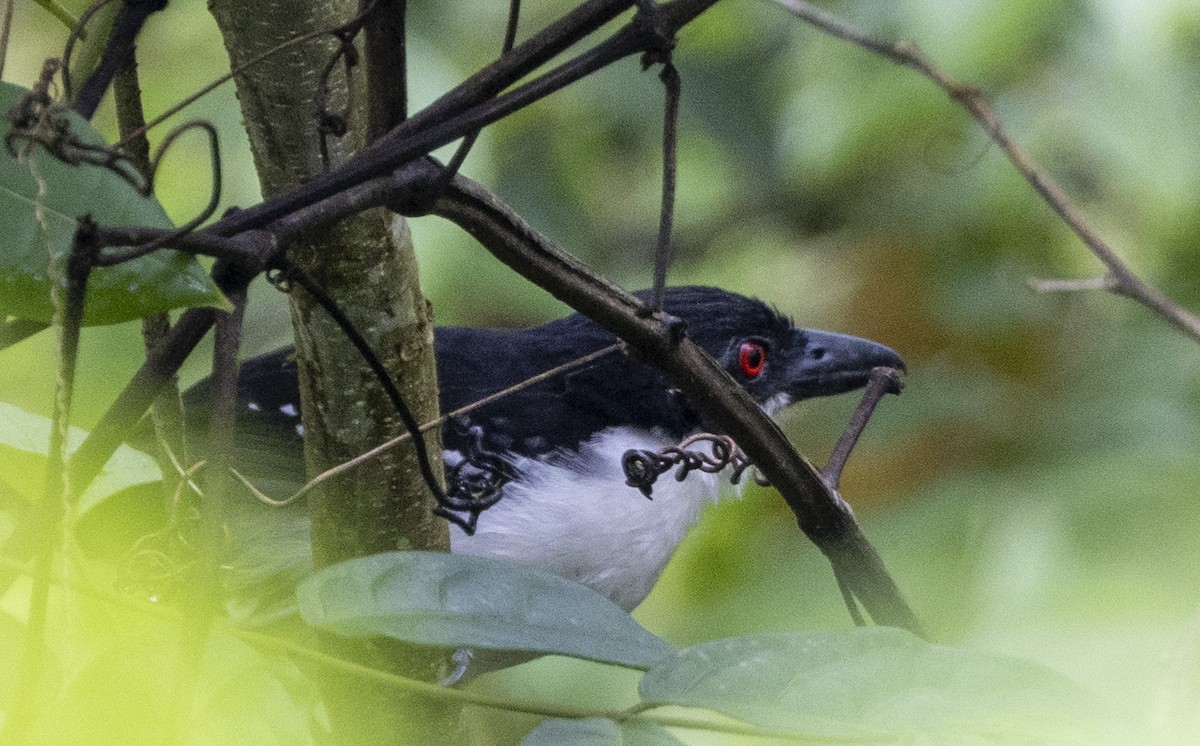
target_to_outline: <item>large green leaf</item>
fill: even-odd
[[[641,722],[619,723],[603,718],[588,718],[578,720],[550,719],[543,722],[523,739],[522,746],[569,746],[573,744],[591,746],[680,746],[681,742],[665,729],[655,724]]]
[[[45,455],[49,444],[50,422],[47,418],[27,412],[8,403],[0,402],[0,479],[30,501],[40,499],[44,477]],[[162,480],[161,472],[151,456],[123,444],[118,448],[97,477],[85,490],[75,508],[77,516],[83,514],[108,497],[127,488]],[[68,450],[74,450],[88,434],[84,430],[72,427],[68,435]]]
[[[173,227],[157,199],[142,196],[119,176],[99,166],[72,166],[59,162],[39,148],[23,159],[14,159],[4,148],[0,152],[0,313],[45,322],[52,321],[51,276],[62,278],[62,266],[70,249],[77,219],[88,214],[103,226]],[[84,324],[99,325],[121,322],[180,307],[227,305],[226,300],[194,257],[167,249],[115,267],[99,268],[90,277]],[[81,117],[65,109],[61,114],[75,136],[87,144],[104,146],[104,139]],[[9,111],[28,91],[13,84],[0,82],[0,111]]]
[[[584,586],[526,566],[475,557],[425,552],[392,552],[348,561],[323,569],[303,582],[297,592],[301,616],[311,625],[346,636],[387,636],[420,644],[551,653],[637,667],[647,667],[670,653],[672,647],[637,624],[628,614],[601,595]]]
[[[1091,695],[1073,682],[1034,662],[975,651],[931,644],[900,630],[876,627],[850,630],[763,634],[717,640],[683,649],[647,672],[638,688],[642,698],[651,703],[707,708],[777,732],[799,732],[819,738],[876,738],[955,743],[992,739],[1004,742],[1097,742],[1099,709]]]

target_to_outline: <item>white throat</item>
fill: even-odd
[[[480,515],[477,533],[472,537],[451,525],[452,551],[458,553],[501,558],[531,564],[593,588],[627,610],[633,610],[649,593],[676,548],[705,506],[719,499],[722,475],[693,472],[682,482],[675,481],[672,471],[665,474],[654,484],[653,499],[647,499],[636,489],[626,485],[620,457],[629,449],[656,451],[676,443],[667,437],[638,429],[621,427],[606,429],[582,445],[577,453],[559,454],[540,461],[525,459],[516,464],[523,478],[505,485],[503,499]],[[457,454],[447,454],[447,460],[453,463]]]

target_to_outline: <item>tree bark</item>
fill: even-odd
[[[345,219],[288,248],[289,260],[326,292],[357,328],[395,379],[406,403],[420,423],[438,417],[432,310],[420,289],[415,256],[406,223],[378,208]],[[332,319],[308,294],[298,287],[290,295],[301,388],[306,458],[310,476],[355,456],[404,431],[383,389]],[[433,499],[421,477],[411,448],[398,447],[310,493],[314,562],[318,568],[359,556],[397,549],[449,550],[448,526],[432,514]],[[284,49],[236,76],[238,96],[265,198],[291,188],[323,172],[316,98],[322,72],[337,49],[333,36],[324,35]],[[221,30],[234,68],[288,39],[347,21],[358,12],[353,0],[273,0],[256,3],[210,0],[209,6]],[[338,678],[325,687],[338,743],[395,742],[403,733],[414,737],[414,704],[384,700],[356,681]],[[362,643],[327,640],[334,654],[413,677],[434,681],[444,675],[445,661],[441,652],[414,650],[378,640]],[[349,135],[326,138],[332,169],[363,145],[366,76],[355,67]],[[347,86],[340,62],[332,75],[329,109],[340,110],[347,100]],[[440,433],[429,431],[425,440],[440,476]]]

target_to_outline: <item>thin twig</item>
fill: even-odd
[[[1102,290],[1117,292],[1118,284],[1112,276],[1107,274],[1100,277],[1092,278],[1068,279],[1053,279],[1031,278],[1027,281],[1031,288],[1037,292],[1046,293],[1076,292]]]
[[[678,111],[681,91],[681,81],[677,70],[671,61],[669,54],[659,75],[665,90],[665,103],[662,164],[663,168],[660,222],[656,248],[653,286],[655,310],[662,311],[668,270],[673,260],[672,237],[676,188]]]
[[[122,148],[131,138],[136,137],[155,127],[247,70],[292,46],[331,34],[345,25],[340,24],[291,38],[265,51],[233,69],[228,73],[217,78],[202,88],[173,105],[148,122],[144,126],[125,136],[115,147]]]
[[[118,12],[99,63],[89,76],[72,100],[72,108],[86,119],[91,119],[103,96],[116,76],[134,56],[136,39],[147,19],[166,6],[167,0],[141,0],[137,2],[125,2]]]
[[[220,202],[222,186],[222,171],[218,137],[216,129],[211,123],[203,120],[192,120],[177,127],[164,139],[149,166],[146,181],[146,192],[152,192],[155,178],[163,159],[176,139],[189,130],[200,129],[208,135],[211,176],[209,201],[201,211],[185,224],[144,244],[127,248],[122,251],[107,252],[98,256],[96,262],[97,266],[111,266],[134,260],[166,246],[194,231],[214,214]]]
[[[20,743],[34,719],[37,698],[42,691],[42,679],[44,674],[46,621],[55,553],[60,541],[61,524],[66,502],[71,493],[66,457],[66,451],[87,285],[96,248],[94,240],[94,224],[85,218],[78,225],[70,254],[66,263],[66,297],[62,298],[58,290],[58,281],[53,283],[52,295],[56,300],[56,320],[60,335],[56,392],[48,450],[43,495],[34,512],[35,526],[25,527],[37,537],[23,651],[16,689],[17,695],[9,711],[0,740],[7,743]],[[52,277],[58,273],[52,268]]]
[[[774,0],[780,5],[806,22],[830,35],[887,58],[900,65],[913,69],[934,83],[973,117],[1003,151],[1019,173],[1104,265],[1113,278],[1113,292],[1139,302],[1194,339],[1200,342],[1200,318],[1188,311],[1140,278],[1097,233],[1088,226],[1082,213],[1062,188],[1044,171],[1040,169],[1026,151],[1011,139],[999,117],[977,87],[958,82],[939,68],[914,44],[896,44],[855,27],[802,0]]]
[[[463,495],[454,489],[443,489],[439,477],[434,471],[426,440],[419,437],[420,427],[392,377],[369,343],[344,312],[322,288],[299,268],[282,258],[278,260],[284,281],[300,286],[330,317],[370,369],[385,392],[402,424],[415,441],[413,450],[421,476],[437,505],[433,512],[458,526],[468,535],[474,534],[479,514],[499,501],[500,491],[478,499]],[[465,519],[460,513],[466,513]]]
[[[898,370],[886,367],[876,367],[871,372],[865,391],[846,428],[836,445],[826,466],[822,473],[822,477],[832,490],[838,490],[842,473],[851,453],[879,402],[886,394],[899,394],[903,387]]]
[[[446,187],[458,172],[472,148],[482,130],[478,128],[465,136],[436,182],[423,197],[429,202]],[[511,51],[514,44],[519,23],[520,9],[520,0],[510,0],[509,12],[504,38],[502,42],[501,57]]]
[[[244,233],[234,237],[225,237],[206,231],[201,231],[180,235],[177,228],[117,227],[102,227],[98,229],[98,241],[104,247],[136,246],[153,242],[169,243],[172,250],[220,259],[240,266],[252,266],[258,262],[264,233],[259,231]]]
[[[387,0],[375,11],[364,30],[366,69],[366,95],[367,121],[365,143],[373,142],[406,118],[408,97],[407,64],[407,0]],[[359,14],[363,13],[370,0],[359,0]]]
[[[185,462],[187,458],[184,416],[177,377],[173,377],[164,387],[162,394],[156,399],[151,409],[150,420],[154,430],[156,447],[151,450],[164,475],[164,498],[168,505],[174,505],[182,485],[181,479],[172,480],[171,475],[178,472],[183,480],[177,452]],[[119,133],[122,138],[145,125],[145,119],[136,53],[115,78],[112,86]],[[129,139],[125,152],[132,164],[141,174],[145,182],[152,183],[153,162],[150,143],[146,134]],[[147,355],[168,338],[171,326],[169,313],[161,312],[142,318],[142,335]]]
[[[113,92],[118,124],[119,136],[127,143],[123,151],[142,175],[145,182],[151,182],[153,169],[150,142],[145,134],[125,140],[126,136],[144,126],[145,118],[138,71],[137,58],[135,54],[113,80]]]
[[[6,0],[3,20],[0,26],[0,80],[2,80],[6,61],[11,28],[14,11],[15,0]]]
[[[71,101],[74,92],[73,81],[71,74],[72,60],[76,44],[88,38],[86,29],[94,16],[103,8],[116,0],[95,0],[92,4],[86,8],[79,18],[72,23],[64,48],[62,56],[62,80],[64,100]]]
[[[213,620],[218,617],[221,603],[221,589],[218,569],[224,546],[225,528],[223,504],[228,481],[224,468],[230,461],[233,445],[233,424],[236,410],[237,366],[247,294],[243,290],[229,294],[234,310],[217,317],[212,364],[216,392],[214,412],[209,421],[209,461],[216,466],[205,474],[194,559],[188,565],[186,575],[187,592],[184,598],[176,662],[176,674],[165,725],[168,742],[184,742],[189,709],[193,704]]]

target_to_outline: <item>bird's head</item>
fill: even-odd
[[[681,287],[667,290],[663,310],[685,321],[687,334],[722,364],[734,379],[741,383],[758,403],[770,412],[804,399],[843,393],[865,386],[874,367],[906,368],[900,356],[887,346],[862,338],[820,330],[796,328],[790,320],[761,301],[709,287]]]

